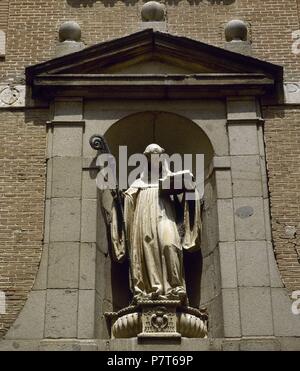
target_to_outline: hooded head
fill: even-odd
[[[160,157],[166,152],[160,145],[153,143],[146,147],[143,153],[147,158],[147,162],[144,166],[144,168],[141,174],[140,178],[133,182],[132,187],[141,188],[152,186],[157,186],[159,179],[165,177],[169,172],[169,167],[166,159]]]
[[[143,153],[147,156],[147,157],[152,155],[153,154],[161,154],[165,152],[165,150],[157,144],[153,143],[149,145],[148,145]]]

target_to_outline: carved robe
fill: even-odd
[[[174,196],[162,193],[157,185],[149,185],[137,180],[125,193],[125,204],[124,213],[127,235],[129,241],[132,282],[132,290],[136,301],[142,299],[184,299],[186,295],[183,260],[183,249],[192,251],[200,248],[201,228],[200,198],[194,201],[186,201],[184,194],[181,202]],[[116,208],[112,208],[110,230],[114,257],[118,261],[122,261],[126,254],[124,240],[124,236],[120,234]]]

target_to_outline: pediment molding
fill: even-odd
[[[121,38],[105,42],[92,46],[80,51],[33,66],[27,67],[26,72],[27,84],[32,86],[34,95],[38,94],[45,95],[45,90],[48,86],[47,96],[60,94],[67,95],[72,88],[76,96],[81,88],[83,96],[88,93],[83,89],[90,86],[90,93],[97,94],[92,88],[98,86],[98,94],[108,97],[116,96],[118,88],[120,87],[120,93],[124,94],[126,84],[133,95],[133,86],[139,87],[135,90],[140,93],[139,89],[143,84],[146,90],[164,85],[170,90],[170,94],[162,94],[170,97],[174,87],[181,87],[185,94],[190,90],[194,98],[206,91],[211,91],[218,86],[218,93],[228,95],[228,89],[240,89],[239,94],[243,94],[243,89],[261,95],[279,93],[282,88],[282,81],[283,71],[282,67],[255,58],[236,53],[184,37],[176,36],[148,29]],[[99,86],[103,88],[100,93]]]

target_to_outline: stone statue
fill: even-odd
[[[193,251],[200,248],[201,228],[200,199],[186,200],[184,189],[176,190],[177,195],[161,189],[159,182],[175,174],[169,170],[167,162],[158,162],[159,157],[152,156],[161,154],[165,151],[158,144],[150,144],[144,152],[148,159],[148,168],[143,171],[141,175],[124,194],[124,216],[129,247],[132,289],[135,303],[142,300],[169,299],[173,300],[178,299],[183,302],[187,301],[184,275],[183,258],[183,250]],[[110,218],[110,230],[114,258],[121,263],[126,254],[125,237],[121,232],[116,208],[112,208]],[[193,192],[197,192],[194,188]]]
[[[134,337],[145,338],[156,338],[207,337],[208,316],[206,309],[194,308],[189,307],[187,297],[183,261],[183,250],[194,251],[200,249],[201,231],[201,201],[192,175],[189,170],[172,172],[165,157],[163,148],[156,144],[151,144],[143,151],[147,159],[139,176],[121,196],[118,187],[114,190],[110,188],[106,191],[102,189],[102,205],[105,212],[112,248],[112,255],[116,261],[121,262],[128,256],[130,264],[131,288],[133,295],[133,300],[130,306],[122,309],[118,312],[105,313],[106,318],[110,324],[111,337],[122,338]],[[91,147],[103,153],[109,153],[108,145],[103,137],[96,135],[90,139]],[[183,181],[178,183],[178,178]]]

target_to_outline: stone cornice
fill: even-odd
[[[264,124],[265,120],[261,118],[249,118],[251,119],[244,118],[241,118],[237,119],[227,119],[227,125],[260,125]]]
[[[85,120],[77,120],[79,121],[73,120],[53,120],[51,121],[47,121],[46,124],[48,127],[61,126],[80,126],[85,127]]]
[[[174,99],[179,98],[224,97],[231,95],[252,95],[259,96],[265,94],[274,87],[274,81],[270,78],[262,74],[248,73],[208,73],[210,74],[174,75],[149,75],[151,74],[140,75],[76,74],[40,75],[34,78],[33,86],[34,96],[48,98],[60,96],[77,96],[107,98],[170,98]]]

